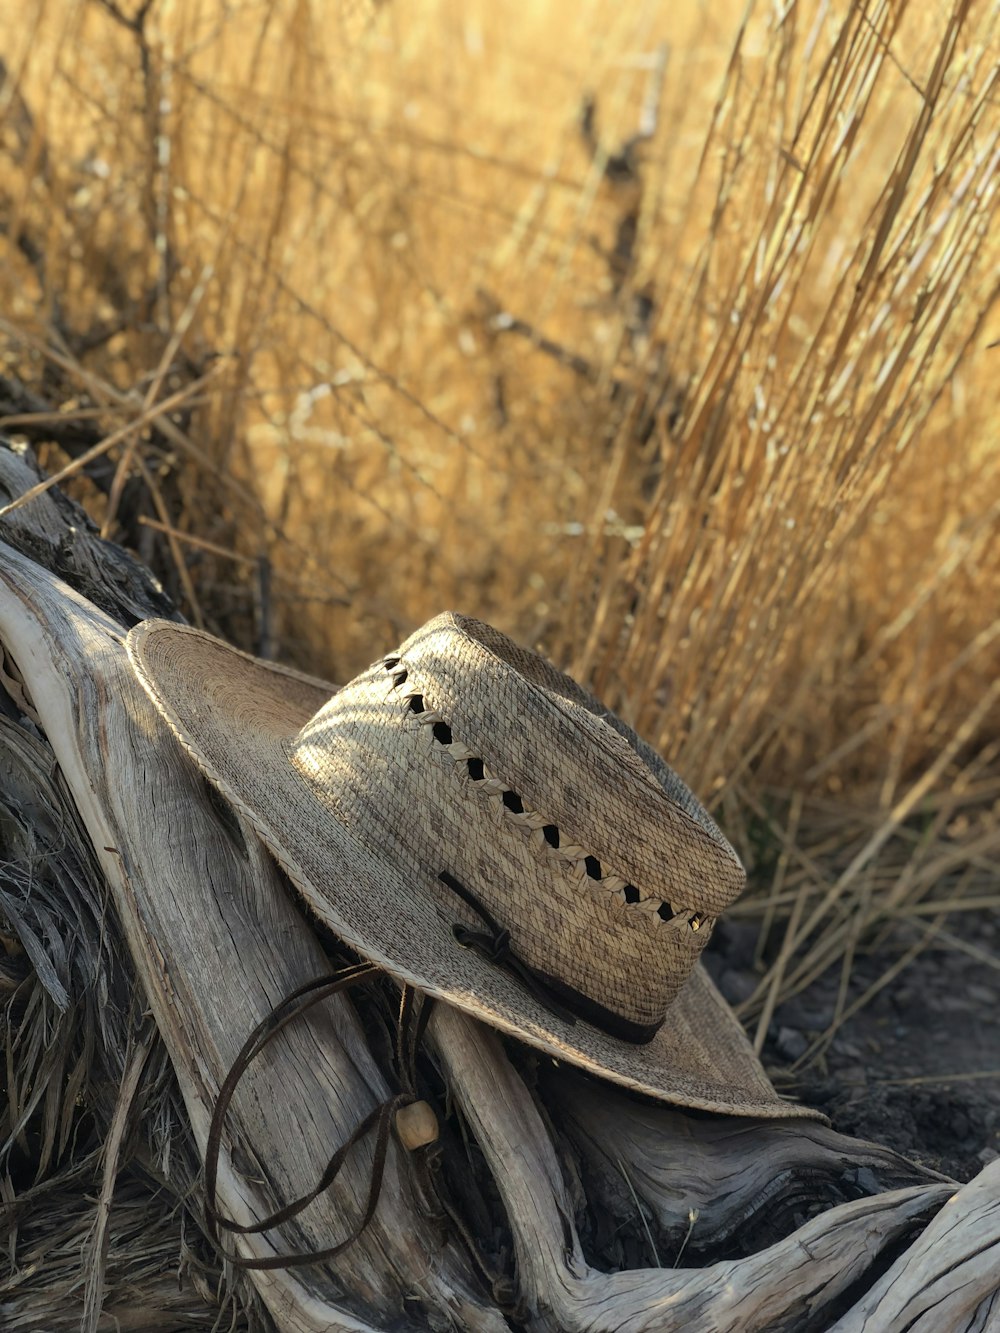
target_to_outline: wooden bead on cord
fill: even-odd
[[[424,1147],[438,1139],[439,1133],[437,1117],[432,1107],[425,1101],[416,1101],[401,1108],[397,1111],[395,1119],[396,1134],[403,1147],[410,1151]]]

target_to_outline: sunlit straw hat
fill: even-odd
[[[717,916],[740,892],[745,878],[737,856],[689,789],[643,741],[572,680],[484,623],[446,612],[340,690],[239,652],[202,632],[159,620],[142,623],[128,637],[128,652],[144,687],[197,765],[253,826],[315,913],[352,948],[402,982],[439,998],[550,1055],[652,1097],[708,1111],[774,1117],[816,1114],[777,1097],[732,1013],[697,960]]]

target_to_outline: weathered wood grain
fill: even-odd
[[[803,1211],[807,1218],[825,1198],[830,1204],[877,1192],[946,1179],[917,1166],[884,1147],[847,1137],[816,1121],[759,1121],[723,1116],[694,1117],[676,1108],[636,1100],[565,1069],[541,1080],[541,1090],[550,1113],[581,1159],[590,1208],[606,1217],[604,1232],[635,1212],[637,1198],[648,1209],[666,1246],[662,1261],[670,1263],[682,1248],[689,1264],[701,1256],[754,1252],[793,1230]]]
[[[959,1333],[980,1333],[1000,1329],[1000,1159],[989,1164],[976,1178],[953,1195],[919,1237],[847,1315],[835,1324],[830,1333],[936,1333],[943,1329]]]
[[[652,1333],[656,1330],[703,1330],[707,1333],[743,1333],[795,1327],[850,1289],[887,1246],[911,1234],[952,1195],[953,1185],[924,1185],[867,1198],[828,1210],[783,1241],[758,1254],[700,1269],[647,1269],[607,1274],[594,1271],[585,1261],[575,1227],[573,1209],[545,1123],[525,1085],[503,1055],[499,1039],[452,1008],[436,1006],[428,1031],[445,1065],[451,1086],[490,1164],[514,1231],[522,1293],[529,1308],[551,1313],[556,1326],[570,1333]],[[670,1162],[684,1151],[684,1142],[664,1134],[658,1155],[662,1184],[649,1186],[650,1195],[672,1192]],[[756,1146],[753,1126],[748,1126],[743,1168],[750,1171]]]

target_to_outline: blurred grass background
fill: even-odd
[[[744,1008],[764,1032],[773,1004],[827,967],[909,918],[908,957],[934,938],[968,948],[981,913],[996,909],[1000,819],[1000,473],[999,15],[990,0],[654,4],[644,0],[543,0],[528,6],[401,0],[7,0],[0,93],[0,431],[28,438],[52,472],[64,468],[107,535],[140,551],[192,619],[248,648],[343,680],[445,606],[487,618],[587,681],[656,745],[720,816],[755,877],[762,985]]]

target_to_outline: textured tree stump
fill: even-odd
[[[512,1048],[461,1012],[436,1005],[427,1033],[429,1073],[448,1094],[445,1140],[448,1176],[481,1258],[504,1275],[491,1289],[462,1236],[429,1216],[407,1154],[393,1141],[373,1223],[330,1264],[236,1275],[205,1235],[199,1169],[215,1095],[248,1033],[286,993],[330,969],[328,948],[253,833],[210,790],[164,727],[130,671],[123,634],[138,618],[172,613],[148,572],[98,537],[68,500],[49,492],[0,517],[0,839],[0,928],[8,960],[0,982],[7,1013],[8,1106],[1,1210],[6,1257],[0,1289],[0,1322],[10,1330],[208,1327],[231,1299],[239,1327],[291,1330],[438,1329],[616,1330],[923,1329],[940,1333],[1000,1328],[1000,1163],[961,1191],[886,1151],[811,1122],[769,1123],[696,1115],[649,1103]],[[313,1186],[332,1152],[387,1092],[385,996],[336,997],[286,1029],[251,1066],[232,1103],[219,1175],[222,1209],[238,1223],[261,1217]],[[257,1257],[332,1246],[360,1215],[372,1148],[362,1141],[331,1188],[282,1231],[228,1243]],[[20,495],[39,480],[28,458],[0,448],[0,501]]]

